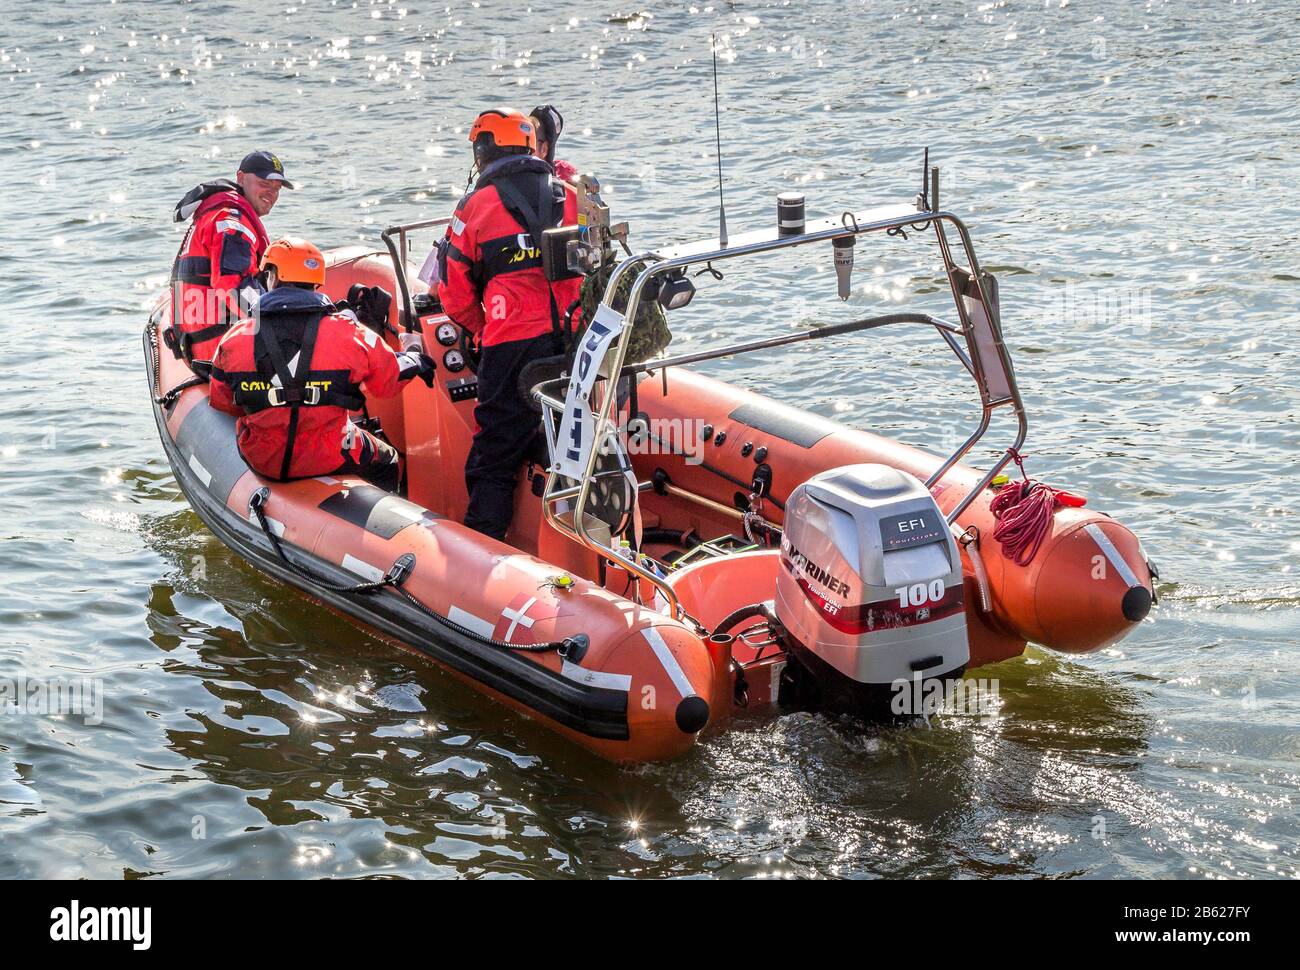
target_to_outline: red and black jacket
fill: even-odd
[[[176,258],[171,272],[173,324],[166,342],[189,363],[211,360],[219,340],[235,321],[249,312],[264,289],[259,276],[261,259],[270,241],[261,221],[237,184],[225,179],[204,183],[191,190],[177,205],[173,215],[176,222],[193,218]]]
[[[266,477],[284,481],[336,472],[350,458],[356,462],[362,452],[362,433],[350,421],[349,412],[361,409],[366,397],[385,398],[395,396],[402,382],[415,375],[418,361],[411,354],[396,355],[372,330],[362,327],[350,313],[339,313],[322,293],[282,286],[261,297],[254,317],[237,321],[220,341],[211,367],[210,406],[239,417],[236,428],[240,452],[253,470]]]
[[[543,229],[577,223],[577,198],[572,188],[553,178],[551,166],[532,156],[512,156],[492,163],[455,210],[445,245],[445,264],[441,268],[438,296],[447,315],[475,335],[484,346],[531,338],[562,330],[562,315],[579,294],[580,277],[550,283],[543,273],[540,234]]]

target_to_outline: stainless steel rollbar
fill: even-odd
[[[904,229],[933,229],[961,324],[953,325],[919,314],[896,314],[888,322],[916,322],[933,324],[977,384],[983,406],[979,426],[926,482],[932,488],[985,435],[995,409],[1010,405],[1017,417],[1018,429],[1015,441],[967,496],[947,516],[951,524],[1012,458],[1028,434],[1025,413],[1001,330],[997,301],[990,280],[982,275],[968,231],[959,218],[948,211],[923,211],[912,205],[893,205],[809,223],[801,235],[780,236],[775,228],[732,236],[725,246],[711,239],[668,249],[642,252],[621,261],[609,279],[604,299],[607,306],[634,265],[644,263],[629,290],[623,320],[633,320],[650,280],[692,266],[876,233],[902,234]],[[603,558],[645,580],[662,595],[674,617],[683,614],[670,584],[637,562],[627,561],[589,534],[584,513],[595,481],[597,457],[612,429],[611,410],[617,397],[610,376],[652,370],[812,338],[806,333],[715,351],[647,362],[624,369],[627,341],[615,338],[595,363],[601,376],[590,388],[592,438],[579,462],[581,473],[576,479],[560,474],[557,465],[557,427],[569,403],[556,389],[567,381],[550,381],[537,385],[532,392],[543,408],[543,417],[553,461],[543,499],[547,521]],[[965,256],[965,268],[957,265],[944,226],[956,230]],[[564,520],[558,506],[572,502],[571,522]],[[821,329],[851,333],[852,324]],[[965,353],[957,340],[964,336]]]
[[[447,225],[452,221],[449,217],[389,227],[381,231],[381,238],[387,248],[393,263],[395,278],[400,291],[402,314],[401,323],[406,330],[411,331],[415,329],[415,323],[418,317],[415,312],[407,276],[408,234],[414,231]],[[397,242],[392,238],[397,235]]]

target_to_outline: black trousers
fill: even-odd
[[[554,335],[546,334],[538,337],[484,347],[478,373],[478,403],[474,412],[479,429],[473,440],[466,465],[466,479],[470,499],[464,524],[495,539],[504,539],[513,515],[514,493],[521,465],[540,435],[540,417],[521,397],[517,385],[521,369],[531,361],[560,353],[562,348]]]

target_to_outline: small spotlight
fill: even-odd
[[[657,297],[658,304],[665,310],[669,311],[683,308],[689,304],[695,294],[695,288],[693,284],[685,275],[683,270],[662,280]]]

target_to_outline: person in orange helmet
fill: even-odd
[[[239,450],[250,467],[260,475],[282,481],[331,474],[353,473],[392,491],[399,483],[398,453],[393,447],[351,422],[350,413],[361,408],[367,397],[384,398],[396,395],[404,382],[418,376],[431,384],[434,362],[416,350],[395,354],[380,337],[380,320],[364,327],[353,312],[339,309],[317,288],[325,282],[325,260],[318,248],[302,239],[280,239],[268,246],[262,265],[269,290],[259,300],[254,315],[237,322],[220,340],[211,368],[210,406],[239,417],[236,426]]]
[[[549,282],[542,268],[541,238],[544,229],[577,223],[577,199],[573,188],[554,178],[550,164],[534,155],[537,145],[534,124],[518,110],[494,109],[479,114],[469,133],[479,177],[474,187],[458,204],[446,239],[439,245],[438,298],[449,317],[477,337],[483,351],[478,371],[477,430],[465,465],[469,502],[464,524],[496,539],[504,539],[513,515],[515,489],[523,462],[540,433],[540,421],[518,392],[518,375],[528,362],[565,352],[563,312],[578,297],[580,278]]]

